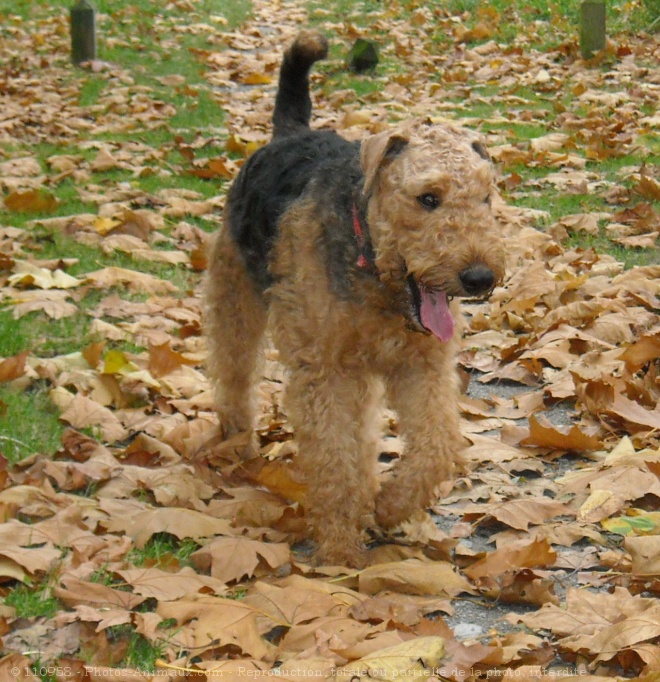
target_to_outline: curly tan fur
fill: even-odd
[[[275,232],[253,206],[264,199],[263,182],[269,173],[287,173],[289,156],[297,163],[295,144],[328,145],[327,138],[307,131],[286,132],[286,115],[279,122],[287,147],[274,140],[238,180],[229,197],[224,226],[213,249],[206,289],[210,376],[217,388],[217,409],[226,436],[253,427],[252,391],[258,376],[258,360],[266,326],[289,374],[285,406],[298,443],[300,464],[308,485],[305,514],[318,548],[318,561],[361,567],[367,558],[362,531],[375,523],[391,528],[434,501],[438,484],[453,476],[463,448],[457,405],[458,382],[455,361],[461,326],[459,321],[451,338],[441,339],[423,326],[417,313],[419,291],[443,291],[449,298],[486,293],[503,277],[504,257],[499,228],[491,214],[489,196],[494,190],[494,172],[478,135],[460,128],[417,121],[368,138],[354,154],[340,138],[330,140],[330,148],[346,156],[346,174],[318,159],[296,195],[283,197]],[[386,480],[377,480],[378,437],[375,416],[384,400],[397,413],[406,452]],[[374,255],[367,265],[350,214],[353,195]],[[257,226],[272,237],[262,266],[247,238]],[[426,195],[437,197],[440,205],[429,208],[421,199]],[[482,279],[475,285],[467,283],[475,267]],[[456,299],[448,305],[458,322],[460,315]]]

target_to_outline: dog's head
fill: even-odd
[[[382,280],[396,288],[404,283],[411,302],[410,324],[447,341],[453,334],[453,318],[447,304],[452,297],[485,297],[502,278],[504,273],[504,252],[499,226],[492,213],[491,198],[495,191],[493,167],[482,138],[474,132],[448,125],[435,125],[422,121],[370,136],[361,145],[361,163],[364,173],[363,198],[367,205],[367,220],[375,252],[375,264]]]

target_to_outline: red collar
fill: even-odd
[[[353,221],[353,226],[359,250],[359,256],[357,260],[357,268],[366,269],[376,271],[376,269],[371,248],[366,242],[362,225],[360,221],[357,205],[354,202],[352,211]]]

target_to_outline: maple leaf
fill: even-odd
[[[112,266],[86,274],[85,280],[97,288],[104,289],[116,286],[125,286],[130,290],[134,292],[144,292],[152,294],[162,294],[176,292],[176,287],[169,282],[148,274],[122,268]]]
[[[466,575],[473,579],[498,576],[506,572],[523,568],[545,567],[553,565],[557,557],[556,553],[550,546],[547,540],[534,540],[530,542],[523,541],[506,546],[489,553],[482,559],[469,566],[465,571]]]
[[[584,434],[577,426],[573,425],[568,433],[563,433],[551,425],[543,425],[534,415],[529,418],[530,429],[530,433],[529,437],[520,442],[524,445],[532,445],[556,449],[576,451],[595,450],[600,447],[600,442],[598,438]]]
[[[187,509],[167,508],[157,508],[142,511],[136,514],[133,509],[127,516],[122,517],[117,514],[103,524],[110,532],[123,531],[130,535],[138,547],[142,548],[154,534],[165,532],[169,533],[181,539],[186,538],[201,538],[221,534],[231,534],[231,527],[228,521],[224,519],[216,519],[197,511]]]
[[[13,268],[14,274],[10,275],[8,281],[15,286],[34,286],[43,289],[66,289],[76,287],[80,285],[81,281],[73,277],[58,269],[53,272],[45,268],[39,267],[32,263],[21,261],[16,261]]]
[[[445,652],[444,639],[437,637],[421,637],[407,642],[403,642],[379,650],[337,670],[337,674],[355,677],[361,677],[368,675],[369,679],[384,680],[392,680],[400,677],[411,678],[430,675],[432,670],[437,668],[444,657]]]
[[[149,362],[148,367],[149,371],[154,377],[159,378],[166,375],[184,365],[189,365],[196,364],[194,360],[187,359],[180,353],[173,351],[168,341],[160,345],[149,345]]]
[[[461,575],[457,573],[452,565],[446,562],[439,562],[427,563],[412,558],[404,561],[379,564],[364,569],[360,574],[359,579],[360,591],[367,594],[374,594],[386,590],[398,591],[410,594],[420,594],[444,596],[455,596],[463,592],[469,593],[473,591],[472,587]]]
[[[214,578],[200,575],[191,568],[185,567],[175,573],[152,568],[135,568],[116,571],[133,589],[133,592],[147,598],[152,598],[162,601],[173,601],[196,591],[206,593],[212,592],[219,595],[227,591],[226,584]]]
[[[59,203],[57,199],[52,195],[36,189],[23,192],[15,192],[7,196],[4,200],[5,205],[10,211],[19,212],[51,213],[56,209]]]
[[[0,382],[7,382],[12,381],[23,375],[25,372],[25,366],[26,360],[29,355],[29,351],[24,351],[14,356],[6,359],[0,362]]]
[[[191,558],[197,566],[204,570],[210,570],[212,576],[226,583],[239,580],[245,576],[252,577],[262,559],[273,570],[289,562],[290,551],[288,545],[265,543],[238,537],[224,537],[215,540],[193,554]]]
[[[44,291],[40,290],[36,291],[32,290],[18,291],[12,298],[13,307],[12,314],[15,319],[19,319],[32,312],[39,311],[44,313],[49,317],[56,320],[75,315],[79,312],[79,308],[75,304],[68,301],[69,293],[58,289],[49,289]]]
[[[61,420],[76,428],[98,427],[107,442],[115,442],[124,438],[127,432],[113,412],[95,401],[82,395],[76,395],[61,415]]]
[[[193,647],[199,652],[219,646],[231,645],[239,647],[242,652],[258,659],[266,657],[270,651],[267,643],[261,638],[257,624],[257,612],[249,606],[237,601],[219,597],[199,596],[192,599],[190,597],[171,602],[160,602],[156,611],[163,619],[175,619],[180,626],[187,625],[180,633],[173,636],[175,642]]]

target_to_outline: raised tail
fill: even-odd
[[[295,41],[285,52],[281,67],[273,117],[273,137],[281,137],[293,134],[309,127],[312,110],[312,104],[309,92],[309,71],[315,62],[326,57],[328,50],[328,44],[326,39],[319,31],[309,30],[303,30],[298,35]]]

